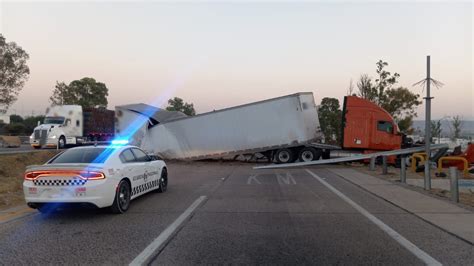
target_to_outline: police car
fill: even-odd
[[[25,198],[27,205],[44,213],[71,203],[92,205],[100,208],[109,207],[113,213],[125,213],[130,205],[130,201],[148,192],[163,192],[167,191],[168,177],[166,164],[162,161],[147,155],[144,151],[137,147],[128,145],[111,145],[109,146],[92,146],[71,148],[55,156],[43,165],[26,167],[23,186]]]

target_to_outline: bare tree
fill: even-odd
[[[437,137],[438,139],[438,143],[440,143],[440,140],[442,131],[442,127],[441,120],[437,120],[439,121],[431,121],[431,136],[433,137]]]
[[[358,95],[359,97],[374,101],[376,96],[375,89],[372,85],[372,81],[370,77],[366,74],[362,74],[360,77],[358,83],[357,81],[357,86],[359,90]]]
[[[452,131],[453,135],[452,136],[453,140],[457,139],[460,137],[463,125],[462,117],[458,115],[454,116],[453,116],[451,124],[452,126]]]
[[[354,86],[352,78],[350,80],[349,86],[347,91],[347,95],[350,96],[351,96],[355,95],[354,90]]]

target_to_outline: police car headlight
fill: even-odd
[[[31,134],[29,138],[32,139],[33,139],[33,133],[32,136]]]
[[[54,135],[50,137],[53,139],[56,139],[58,137]]]

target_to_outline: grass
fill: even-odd
[[[29,165],[42,164],[59,152],[57,151],[46,151],[31,153],[12,154],[0,155],[0,209],[4,209],[24,203],[24,198],[22,185],[25,168]]]

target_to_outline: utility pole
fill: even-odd
[[[431,100],[432,98],[430,94],[430,86],[431,82],[430,71],[430,57],[428,54],[427,59],[427,74],[426,81],[427,79],[426,88],[425,107],[426,107],[425,112],[425,151],[427,158],[425,162],[424,181],[424,190],[431,190],[431,178],[430,159],[431,153],[430,149],[431,139]]]
[[[438,89],[445,84],[431,78],[430,67],[430,57],[428,54],[427,59],[427,77],[413,85],[420,85],[424,87],[426,84],[426,97],[424,97],[425,101],[425,151],[427,158],[425,162],[424,189],[429,191],[431,188],[431,171],[430,167],[431,163],[430,159],[431,153],[430,149],[431,143],[431,99],[434,99],[431,96],[431,82]]]

